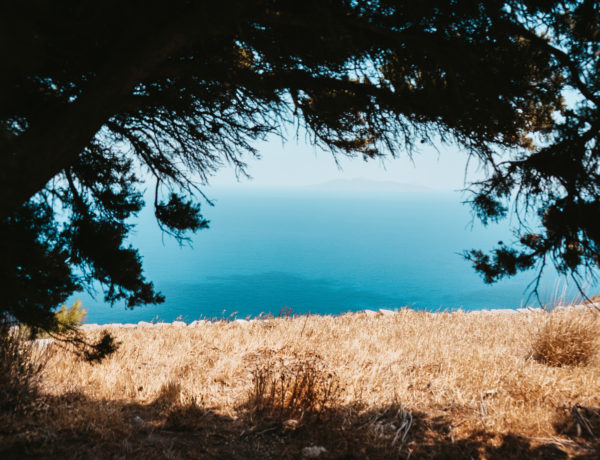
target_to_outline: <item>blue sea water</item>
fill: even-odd
[[[181,319],[189,321],[203,317],[256,316],[262,313],[277,315],[285,306],[295,313],[335,314],[362,309],[399,308],[406,306],[419,309],[454,309],[513,308],[523,306],[528,294],[526,287],[536,274],[528,272],[491,286],[486,285],[460,253],[469,248],[492,249],[500,239],[509,243],[513,238],[506,224],[484,227],[473,221],[468,206],[461,203],[463,197],[457,192],[346,192],[303,189],[291,190],[214,190],[208,192],[216,206],[203,205],[203,213],[210,221],[210,228],[193,235],[191,245],[180,246],[171,238],[161,234],[150,210],[143,210],[130,241],[142,254],[146,275],[166,297],[165,304],[127,309],[120,304],[111,307],[103,302],[101,290],[94,297],[79,292],[68,301],[80,298],[88,311],[87,322],[98,323]],[[541,291],[546,302],[556,296],[557,278],[551,274],[544,278]]]

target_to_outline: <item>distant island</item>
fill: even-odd
[[[333,180],[311,186],[310,188],[330,190],[344,190],[377,191],[415,192],[419,192],[432,191],[433,189],[425,186],[413,184],[390,181],[380,181],[361,178],[354,178],[352,179],[341,179]]]

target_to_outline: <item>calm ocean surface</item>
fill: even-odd
[[[214,190],[208,192],[216,206],[203,205],[203,215],[211,221],[210,228],[192,236],[192,246],[180,247],[170,236],[162,236],[150,211],[146,209],[140,216],[131,242],[143,255],[146,275],[166,297],[165,304],[127,309],[120,303],[112,307],[103,303],[101,291],[93,298],[85,293],[77,293],[69,301],[79,298],[88,310],[87,322],[95,323],[148,321],[153,319],[171,321],[179,317],[187,321],[205,317],[254,316],[264,313],[278,314],[285,306],[297,313],[319,313],[336,314],[352,310],[409,307],[420,309],[452,309],[513,308],[523,306],[527,295],[525,290],[535,273],[529,272],[491,286],[486,285],[459,253],[470,248],[491,249],[500,240],[513,241],[506,224],[484,227],[472,220],[468,206],[461,204],[461,193],[405,192],[344,192],[309,190]],[[550,274],[544,279],[542,291],[547,302],[555,298],[560,282]]]

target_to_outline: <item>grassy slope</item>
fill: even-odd
[[[371,317],[361,314],[327,317],[318,316],[271,319],[244,324],[211,322],[195,328],[161,327],[112,330],[123,344],[115,355],[99,365],[91,366],[56,347],[50,350],[43,382],[44,402],[10,418],[8,428],[0,429],[0,457],[46,456],[50,457],[227,458],[298,458],[304,448],[315,444],[328,450],[318,458],[456,458],[525,458],[600,457],[600,443],[590,435],[588,428],[600,437],[600,360],[597,355],[584,367],[551,367],[531,360],[531,340],[549,315],[544,313],[494,314],[454,312],[433,314],[404,310],[395,315]],[[550,314],[581,320],[598,328],[597,312],[570,311]],[[281,387],[289,390],[282,398]]]

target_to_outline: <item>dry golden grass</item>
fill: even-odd
[[[301,418],[308,416],[319,415],[331,408],[335,408],[340,392],[339,378],[327,368],[320,356],[310,353],[295,353],[290,356],[279,356],[269,350],[266,356],[254,364],[252,372],[252,384],[247,403],[249,409],[262,416],[267,415],[272,417]]]
[[[26,336],[10,328],[9,325],[0,321],[0,413],[25,406],[36,399],[40,375],[43,365],[39,351],[35,345],[25,338]]]
[[[93,367],[56,346],[50,350],[42,385],[46,398],[35,411],[10,419],[11,429],[0,430],[0,456],[15,457],[30,456],[108,458],[300,458],[303,447],[322,446],[327,450],[318,458],[560,458],[565,457],[598,458],[600,391],[600,361],[597,344],[586,341],[587,365],[554,367],[532,359],[540,326],[559,324],[560,331],[570,330],[564,324],[585,324],[598,335],[600,322],[596,311],[568,310],[550,314],[541,312],[509,314],[471,313],[425,313],[405,309],[396,314],[371,317],[361,314],[266,319],[245,324],[221,322],[204,324],[199,327],[110,328],[122,345],[115,355]],[[92,329],[86,333],[95,337],[102,331]]]
[[[590,321],[589,318],[574,317],[563,315],[550,315],[543,322],[532,343],[532,356],[536,361],[553,366],[569,366],[586,365],[595,357],[598,347],[598,326],[596,321]]]

